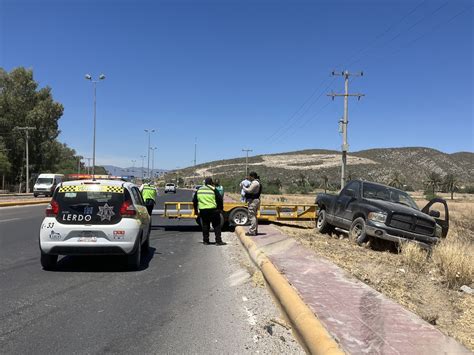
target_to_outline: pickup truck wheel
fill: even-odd
[[[316,226],[318,232],[325,234],[323,233],[328,233],[332,231],[333,230],[333,226],[328,223],[327,218],[327,214],[325,210],[320,210],[318,213],[318,218]]]
[[[367,241],[369,236],[367,235],[366,230],[366,224],[364,218],[360,217],[357,217],[352,223],[350,228],[349,235],[350,239],[360,245]]]

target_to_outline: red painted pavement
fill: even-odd
[[[443,334],[433,326],[362,282],[356,279],[337,266],[300,245],[270,225],[259,225],[259,236],[251,237],[289,281],[327,329],[347,353],[354,354],[470,354],[472,353],[453,339]]]

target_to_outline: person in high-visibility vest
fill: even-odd
[[[150,183],[145,183],[141,185],[140,190],[147,209],[150,216],[151,216],[156,202],[157,196],[157,192],[155,187]]]
[[[210,237],[210,228],[211,222],[214,229],[216,245],[226,245],[226,243],[222,241],[221,234],[221,212],[223,209],[223,199],[220,193],[215,188],[211,177],[205,179],[204,185],[197,190],[193,197],[193,203],[195,214],[200,218],[203,235],[203,244],[208,245],[210,244],[209,235]]]

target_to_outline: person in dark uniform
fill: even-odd
[[[209,238],[210,232],[210,228],[211,222],[214,229],[216,245],[225,245],[227,244],[221,240],[221,212],[223,209],[223,199],[221,195],[214,186],[214,185],[211,177],[206,178],[203,186],[198,189],[194,195],[193,200],[194,211],[195,213],[201,221],[203,236],[203,244],[210,244]]]

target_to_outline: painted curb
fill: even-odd
[[[42,200],[44,201],[38,200],[40,201],[18,201],[4,202],[0,202],[0,207],[20,206],[31,205],[48,204],[49,202],[49,200],[46,201]]]
[[[345,354],[338,344],[301,298],[295,289],[290,285],[288,281],[277,269],[261,249],[259,249],[252,239],[245,235],[245,229],[241,227],[236,227],[235,232],[242,244],[246,249],[251,259],[261,271],[267,283],[271,289],[280,305],[288,317],[297,335],[302,341],[307,351],[312,354]]]

